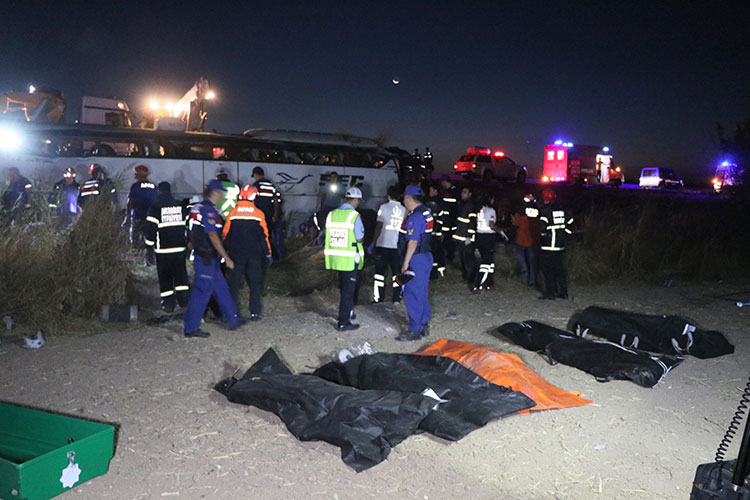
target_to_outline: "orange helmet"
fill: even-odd
[[[96,163],[92,163],[89,167],[89,174],[92,175],[93,175],[95,169],[99,168],[100,170],[102,167],[102,166]]]
[[[150,172],[148,167],[144,165],[137,165],[134,169],[134,170],[136,174],[144,175],[148,176]]]
[[[75,170],[71,167],[64,168],[63,175],[66,178],[76,177],[76,173]]]
[[[544,201],[549,203],[555,200],[556,196],[555,192],[551,189],[547,188],[543,190],[542,196]]]
[[[258,189],[250,185],[246,185],[241,189],[239,199],[252,201],[256,198],[258,194]]]

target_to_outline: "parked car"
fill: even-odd
[[[454,171],[459,174],[464,175],[478,175],[487,180],[498,179],[515,181],[519,183],[525,183],[527,176],[527,169],[525,165],[518,164],[509,157],[502,151],[491,152],[490,148],[473,147],[469,147],[466,154],[460,157],[454,165]]]
[[[670,169],[661,167],[647,167],[642,169],[639,181],[639,186],[642,188],[676,189],[683,188],[684,184],[681,178]]]

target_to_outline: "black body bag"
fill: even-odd
[[[562,330],[533,321],[520,323],[507,323],[499,327],[493,335],[505,337],[515,343],[527,349],[544,353],[551,364],[560,363],[577,368],[592,375],[600,382],[615,380],[628,380],[646,388],[655,387],[671,369],[682,361],[682,357],[674,355],[653,356],[646,352],[624,347],[610,342],[584,339]]]
[[[318,368],[312,375],[343,385],[365,390],[398,391],[420,394],[431,389],[440,402],[435,399],[435,409],[418,425],[420,430],[448,440],[457,440],[494,419],[535,406],[535,402],[522,393],[491,383],[448,357],[405,354],[376,353],[372,355],[358,356],[343,363],[332,362]]]
[[[593,334],[624,346],[665,354],[689,354],[702,359],[711,358],[733,353],[734,349],[721,332],[700,329],[678,316],[667,316],[649,315],[590,306],[583,311],[574,321],[576,328],[576,334],[584,337],[588,334]]]

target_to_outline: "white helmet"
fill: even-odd
[[[351,199],[360,199],[363,197],[360,189],[356,187],[352,187],[347,190],[345,194],[346,198]]]

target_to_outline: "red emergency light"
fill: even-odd
[[[490,148],[486,148],[476,146],[467,148],[467,153],[470,154],[478,154],[489,155],[491,154],[491,150]]]
[[[502,151],[496,151],[494,154],[495,157],[504,157],[504,152]]]

